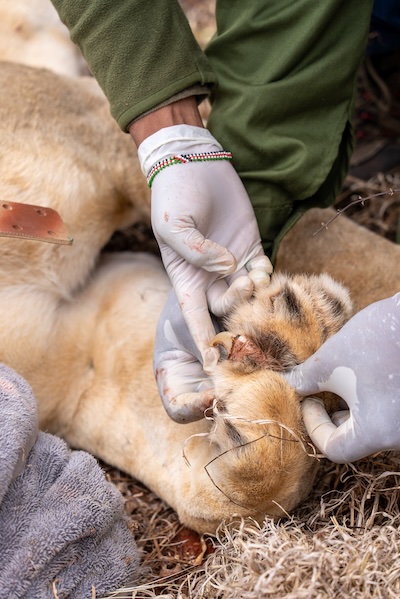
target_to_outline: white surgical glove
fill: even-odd
[[[161,251],[162,258],[190,333],[200,353],[206,373],[217,358],[217,350],[208,346],[215,333],[208,309],[218,316],[225,314],[237,302],[251,297],[255,282],[268,281],[272,268],[268,259],[264,256],[257,224],[252,206],[238,175],[228,160],[203,160],[169,165],[160,169],[152,180],[151,210],[152,214],[152,226]],[[138,154],[142,170],[147,177],[155,165],[173,156],[219,152],[223,149],[209,131],[203,128],[189,125],[178,125],[164,128],[146,138],[139,146]],[[182,361],[182,369],[190,367]],[[250,275],[245,268],[252,269]]]
[[[332,416],[335,423],[329,418],[321,400],[315,398],[304,399],[302,403],[304,421],[310,437],[324,455],[336,463],[348,463],[382,450],[400,450],[400,292],[393,297],[374,303],[358,313],[337,333],[325,342],[317,352],[302,364],[282,375],[301,396],[323,391],[331,391],[345,400],[349,410]]]
[[[212,378],[203,370],[202,358],[189,331],[175,293],[172,289],[159,319],[156,336],[154,355],[154,371],[160,395],[168,415],[178,423],[187,423],[204,418],[206,409],[211,407],[215,398]],[[221,331],[220,321],[211,315],[213,336]],[[255,289],[266,282],[254,281]]]
[[[154,354],[154,371],[159,391],[165,410],[172,419],[180,423],[187,423],[204,418],[204,411],[211,406],[214,399],[213,381],[204,371],[200,354],[191,336],[184,319],[174,291],[171,291],[159,320],[157,329]],[[218,324],[214,319],[215,330],[219,333]]]

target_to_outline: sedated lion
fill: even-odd
[[[351,304],[347,290],[322,271],[327,264],[351,286],[355,276],[332,260],[339,247],[353,253],[366,282],[363,289],[355,288],[357,307],[390,294],[399,282],[398,271],[386,279],[377,257],[361,263],[360,252],[372,234],[346,222],[341,229],[346,238],[338,240],[329,232],[313,254],[309,232],[321,216],[309,216],[288,235],[277,262],[292,271],[315,270],[315,275],[274,274],[270,284],[258,290],[252,300],[235,308],[225,321],[226,332],[214,340],[222,354],[213,374],[217,400],[204,421],[183,425],[174,422],[165,414],[151,369],[156,322],[171,286],[158,258],[147,253],[119,252],[110,254],[102,251],[114,232],[137,222],[149,223],[150,197],[130,138],[121,132],[110,116],[106,100],[94,80],[88,77],[72,78],[41,69],[9,62],[0,62],[0,212],[9,208],[8,202],[22,202],[58,210],[75,242],[70,246],[49,244],[38,241],[0,237],[0,306],[3,316],[0,337],[0,359],[27,379],[37,398],[41,428],[65,438],[73,447],[82,448],[142,481],[175,509],[183,523],[200,532],[214,532],[221,521],[248,514],[258,520],[290,511],[310,492],[317,466],[302,423],[299,398],[278,373],[308,357],[351,316]],[[388,255],[398,264],[398,248],[388,243],[382,246],[385,261]],[[360,243],[354,246],[354,231],[358,232]],[[305,250],[303,256],[295,244]]]
[[[225,323],[231,334],[217,339],[223,356],[214,373],[217,401],[208,419],[188,425],[175,424],[164,412],[152,372],[153,341],[157,319],[169,290],[169,282],[157,257],[140,253],[100,253],[113,232],[132,223],[149,220],[149,199],[130,139],[122,134],[107,113],[107,104],[92,79],[68,79],[50,72],[10,63],[0,63],[1,109],[1,211],[12,200],[58,209],[74,241],[72,246],[54,245],[24,239],[0,238],[0,306],[4,316],[0,336],[0,359],[23,375],[31,385],[38,400],[41,427],[65,438],[72,446],[84,449],[140,479],[177,510],[183,523],[199,531],[213,532],[220,521],[240,514],[262,519],[266,514],[277,515],[292,509],[310,491],[317,460],[308,455],[299,399],[277,372],[310,356],[330,334],[338,330],[350,314],[350,301],[346,290],[327,275],[290,277],[280,274],[273,276],[270,285],[260,289],[251,302],[238,306]]]

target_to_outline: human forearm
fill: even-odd
[[[120,0],[117,4],[104,0],[52,0],[61,18],[70,30],[71,38],[80,48],[93,74],[103,89],[110,103],[111,111],[121,128],[127,130],[130,123],[144,113],[191,86],[198,84],[204,86],[206,94],[208,88],[216,79],[206,58],[194,39],[187,21],[177,1],[173,0],[155,0],[150,3],[137,0]]]

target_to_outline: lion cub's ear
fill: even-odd
[[[263,337],[263,346],[262,348],[252,339],[244,335],[235,335],[227,331],[225,331],[216,335],[210,344],[219,349],[221,360],[228,360],[235,364],[236,367],[240,365],[242,370],[247,373],[261,368],[277,371],[282,371],[289,366],[293,366],[296,362],[295,357],[284,342],[272,331]]]

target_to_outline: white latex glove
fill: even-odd
[[[165,267],[173,286],[190,333],[201,355],[204,368],[207,372],[217,358],[217,350],[208,346],[215,333],[209,311],[218,316],[225,314],[235,302],[249,298],[253,291],[253,280],[268,280],[272,268],[262,249],[259,231],[252,206],[240,179],[229,161],[192,162],[171,165],[161,170],[153,179],[151,201],[153,229],[158,242]],[[156,163],[172,156],[194,153],[206,153],[223,150],[207,129],[186,125],[178,125],[165,128],[146,138],[139,146],[138,155],[143,171],[146,177]],[[246,273],[249,262],[252,268],[251,274]]]
[[[156,336],[154,355],[154,370],[159,392],[168,415],[178,423],[187,423],[204,418],[204,413],[206,409],[211,407],[215,398],[212,378],[204,372],[200,353],[193,340],[183,316],[179,303],[172,289],[159,319]],[[213,316],[212,318],[213,336],[221,331],[219,321]],[[256,282],[255,288],[266,283],[264,282]]]
[[[158,322],[154,354],[154,371],[159,391],[165,410],[172,419],[180,423],[187,423],[204,418],[204,411],[211,406],[214,399],[214,393],[212,379],[204,372],[200,354],[193,340],[183,317],[176,295],[172,289],[169,295],[165,306]],[[215,331],[219,333],[218,324],[214,320]]]
[[[400,450],[400,293],[393,297],[374,303],[357,314],[337,333],[322,345],[320,349],[306,361],[283,375],[292,387],[302,396],[321,391],[331,391],[344,399],[349,410],[333,416],[334,424],[330,419],[321,401],[316,398],[305,398],[302,403],[304,421],[311,439],[330,460],[339,463],[348,463],[382,450]]]

